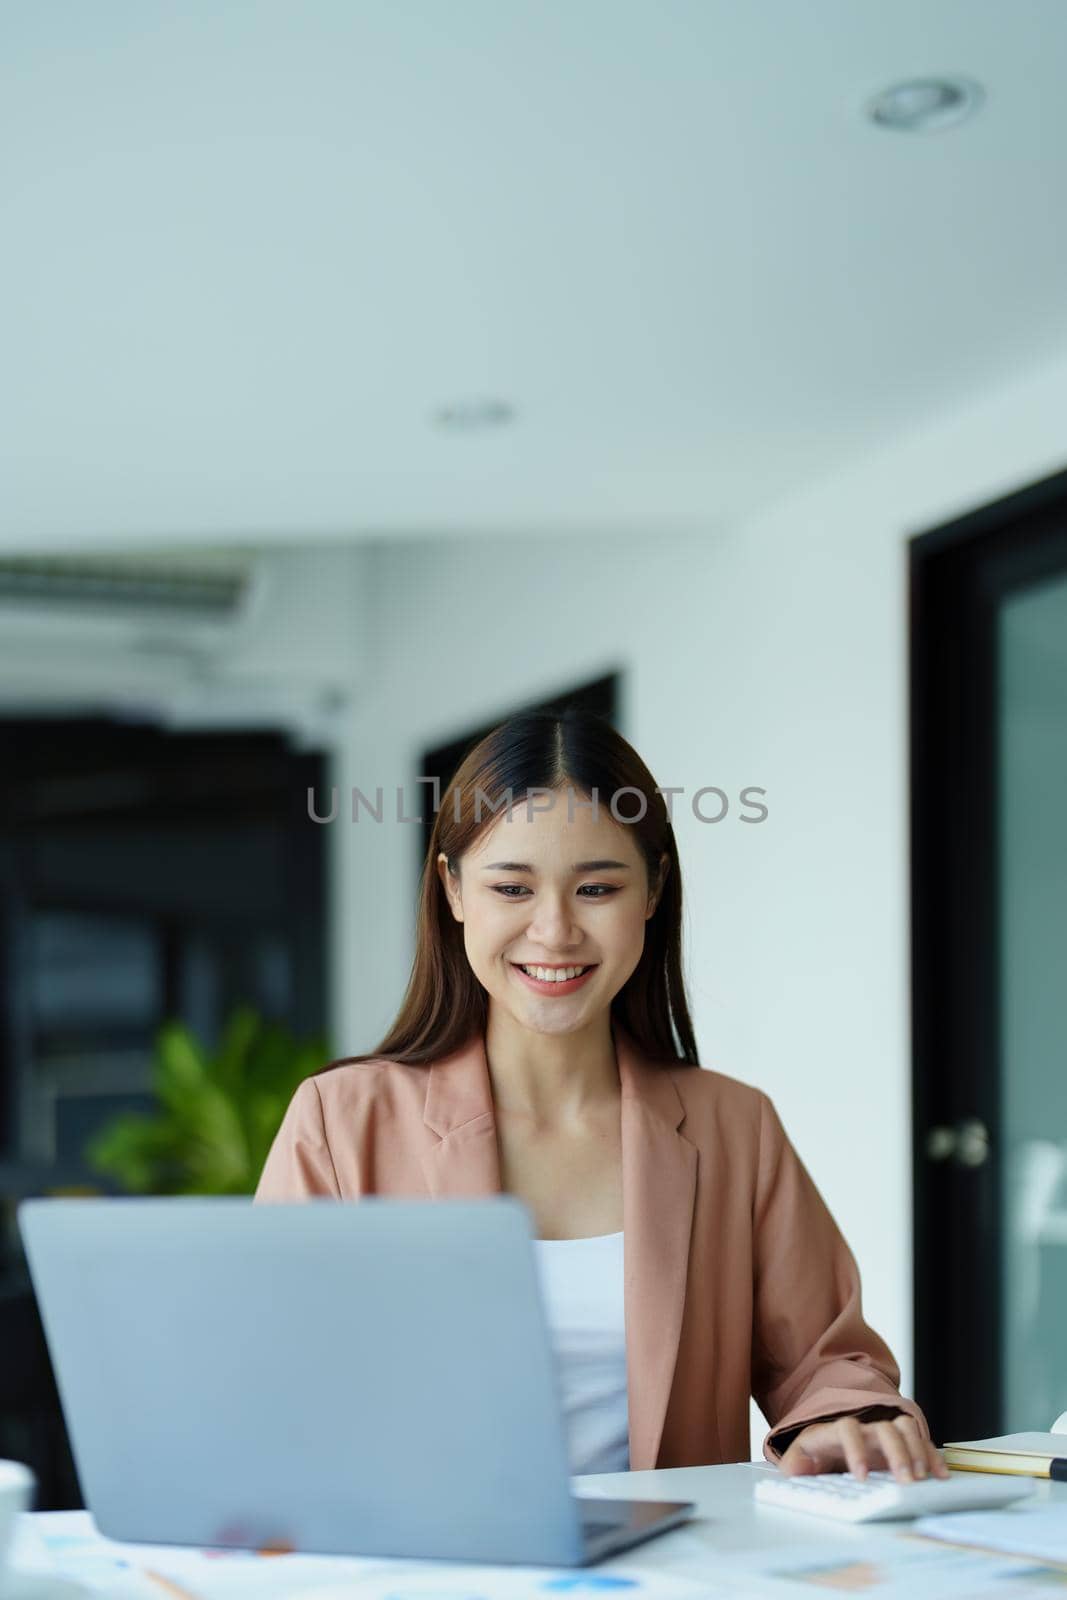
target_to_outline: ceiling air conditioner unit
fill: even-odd
[[[286,726],[302,739],[332,737],[336,719],[344,714],[356,668],[348,597],[353,589],[350,551],[338,546],[323,550],[279,547],[138,553],[0,556],[0,715],[91,714],[157,719],[175,726]]]
[[[6,642],[31,647],[51,644],[66,651],[73,647],[174,656],[215,655],[241,635],[261,603],[265,572],[260,552],[211,552],[206,553],[0,556],[0,633]]]

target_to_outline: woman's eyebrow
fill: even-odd
[[[605,870],[630,870],[630,863],[609,859],[599,859],[575,863],[571,869],[576,873]],[[534,870],[529,864],[511,861],[501,861],[483,866],[481,871],[498,870],[530,873]]]

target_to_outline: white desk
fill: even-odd
[[[572,1480],[578,1492],[599,1491],[610,1496],[694,1501],[698,1511],[691,1522],[584,1571],[606,1575],[614,1570],[669,1575],[704,1582],[710,1594],[722,1595],[719,1585],[728,1581],[718,1559],[747,1553],[834,1546],[834,1552],[863,1544],[867,1549],[899,1540],[909,1523],[855,1526],[757,1505],[752,1498],[752,1488],[760,1476],[777,1474],[778,1469],[762,1462],[615,1474],[592,1475]],[[1044,1505],[1051,1501],[1067,1506],[1067,1485],[1039,1479],[1032,1505]],[[826,1588],[791,1582],[784,1587],[793,1594],[827,1595]],[[760,1584],[731,1587],[730,1595],[762,1593]],[[281,1600],[293,1590],[270,1583],[270,1600]],[[406,1567],[410,1575],[412,1563],[397,1560],[397,1572]],[[1031,1592],[1049,1594],[1047,1583]],[[957,1596],[961,1591],[956,1587],[944,1590]],[[305,1590],[306,1580],[292,1587]]]
[[[698,1507],[694,1520],[593,1569],[608,1572],[615,1566],[648,1571],[668,1571],[693,1578],[714,1576],[716,1555],[764,1549],[895,1539],[909,1523],[844,1525],[827,1518],[778,1511],[753,1502],[751,1489],[759,1476],[778,1474],[779,1469],[766,1463],[739,1463],[713,1466],[590,1476],[575,1481],[585,1488],[597,1488],[616,1497],[692,1500]],[[1038,1485],[1033,1505],[1053,1499],[1067,1504],[1067,1484],[1035,1479]]]

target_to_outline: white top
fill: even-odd
[[[586,1238],[534,1241],[539,1274],[559,1380],[572,1474],[629,1471],[629,1446],[623,1276],[623,1232]]]

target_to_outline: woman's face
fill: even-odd
[[[554,793],[552,809],[527,811],[526,801],[517,800],[510,816],[505,812],[461,858],[459,883],[449,874],[443,853],[436,863],[454,915],[463,923],[465,948],[472,969],[495,1005],[501,1006],[521,1024],[537,1032],[568,1032],[581,1028],[610,1003],[637,966],[643,949],[646,919],[654,912],[668,864],[664,855],[660,880],[650,892],[645,864],[631,826],[615,822],[602,799],[596,817],[579,803],[587,798],[575,791],[570,819],[567,790]],[[564,980],[525,975],[520,967],[553,969],[592,968],[582,977]],[[545,805],[545,796],[538,794],[533,805]]]

